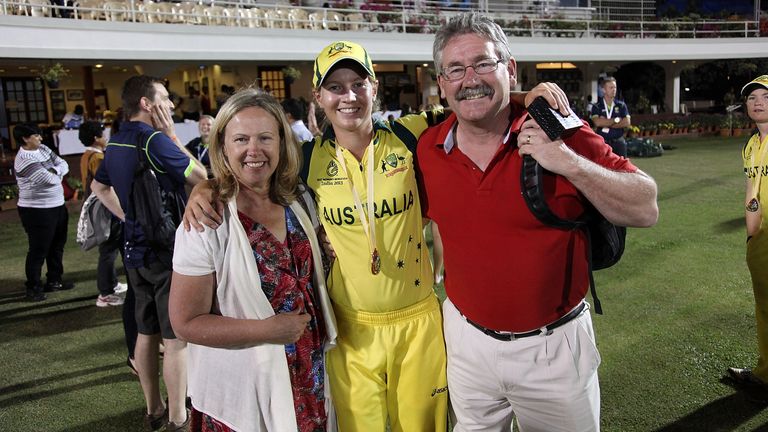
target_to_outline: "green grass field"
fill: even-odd
[[[755,360],[754,304],[748,272],[744,261],[743,180],[739,150],[743,138],[684,138],[664,142],[677,147],[658,158],[633,160],[656,179],[659,185],[660,221],[653,229],[629,229],[626,254],[618,266],[595,273],[605,315],[593,317],[602,360],[600,375],[602,394],[602,430],[608,432],[687,431],[768,431],[768,412],[766,406],[753,403],[719,380],[728,366],[752,366]],[[70,238],[65,255],[66,275],[79,284],[73,291],[51,294],[45,303],[23,302],[23,272],[26,238],[18,222],[0,222],[0,431],[141,431],[143,400],[138,382],[127,370],[119,308],[96,308],[96,251],[82,253],[74,242],[75,215],[70,218]]]

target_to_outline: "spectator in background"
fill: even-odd
[[[64,193],[61,181],[69,171],[68,164],[61,158],[55,155],[49,147],[41,145],[42,139],[41,132],[35,124],[23,123],[15,126],[13,135],[19,149],[14,162],[14,170],[19,190],[18,211],[23,226],[28,238],[29,247],[27,252],[25,265],[26,283],[26,298],[31,301],[41,301],[46,299],[45,291],[69,290],[75,286],[71,283],[62,282],[64,246],[67,240],[68,214],[64,201]],[[41,281],[41,274],[43,262],[47,264],[47,281],[44,287]]]
[[[75,107],[73,112],[66,113],[62,120],[63,127],[66,129],[78,129],[85,119],[84,116],[84,107],[78,103]]]
[[[92,184],[93,191],[110,211],[124,221],[125,267],[136,296],[136,319],[139,333],[136,345],[136,364],[146,405],[145,424],[153,431],[164,427],[169,431],[182,430],[190,420],[185,408],[186,388],[186,344],[175,337],[168,315],[168,300],[172,267],[171,261],[172,245],[150,245],[131,205],[134,174],[140,153],[146,156],[163,192],[164,204],[175,197],[177,204],[186,202],[185,184],[192,185],[206,178],[205,168],[175,139],[175,132],[171,114],[174,107],[162,82],[156,78],[142,75],[129,78],[124,84],[121,97],[127,121],[121,124],[120,132],[112,136],[104,159]],[[168,396],[168,404],[162,401],[159,379],[159,344],[162,339],[165,348],[162,373]]]
[[[163,84],[169,94],[169,99],[173,104],[175,108],[172,117],[173,123],[181,122],[182,118],[180,108],[183,101],[179,94],[171,90],[170,83],[168,79],[164,79]],[[116,133],[113,129],[112,134]],[[121,110],[121,108],[118,109]]]
[[[109,238],[98,246],[99,256],[97,268],[97,288],[99,292],[96,302],[96,307],[119,306],[124,303],[124,299],[119,294],[127,292],[127,284],[119,283],[115,267],[115,260],[122,245],[122,223],[113,214]],[[80,160],[80,171],[85,194],[84,199],[90,195],[91,191],[90,184],[104,158],[104,152],[107,142],[103,133],[103,127],[99,122],[87,121],[80,126],[79,133],[79,139],[86,148]]]
[[[592,113],[594,105],[591,94],[587,96],[585,107],[585,111],[583,112],[581,117],[592,127],[594,128],[594,123],[592,119]]]
[[[215,99],[217,110],[220,109],[230,96],[231,96],[232,92],[227,84],[222,84],[220,88],[220,92],[216,94]]]
[[[202,92],[200,96],[202,115],[212,115],[211,101],[209,95],[208,97],[209,91],[209,87],[203,87]]]
[[[182,119],[187,120],[199,121],[202,111],[202,106],[199,92],[190,86],[188,89],[188,96],[183,100],[181,105]]]
[[[288,99],[284,99],[281,104],[284,111],[287,117],[292,130],[297,142],[302,143],[312,139],[313,135],[303,121],[304,115],[304,108],[300,101],[296,99],[290,98]]]
[[[208,173],[208,177],[211,178],[211,167],[209,153],[209,148],[211,128],[213,124],[214,118],[209,115],[202,115],[198,124],[200,136],[189,141],[186,145],[186,149],[204,165]]]
[[[127,282],[128,288],[125,295],[125,299],[122,311],[122,317],[124,329],[126,346],[128,351],[128,357],[126,363],[132,374],[138,376],[138,372],[136,368],[135,357],[135,350],[138,333],[137,325],[135,317],[135,294],[129,278],[128,277]],[[115,117],[111,125],[111,134],[116,135],[120,130],[120,126],[123,121],[123,108],[119,107],[115,113]],[[121,254],[125,251],[121,248]],[[124,263],[124,253],[123,255],[123,265]]]
[[[617,83],[615,78],[611,77],[607,77],[602,81],[603,95],[592,108],[591,117],[598,134],[603,137],[606,143],[610,145],[614,153],[621,156],[626,157],[627,153],[627,146],[624,136],[625,128],[632,126],[627,106],[624,102],[616,99],[617,89]]]

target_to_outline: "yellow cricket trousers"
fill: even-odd
[[[768,382],[768,236],[762,227],[748,242],[746,258],[751,275],[755,300],[756,331],[758,342],[758,351],[759,355],[757,365],[753,370],[754,374],[764,382]]]
[[[445,432],[447,425],[447,401],[446,354],[443,336],[441,311],[436,296],[431,296],[407,308],[385,313],[373,313],[354,311],[334,304],[338,330],[337,347],[328,353],[327,364],[340,432],[385,432],[388,418],[392,432]]]

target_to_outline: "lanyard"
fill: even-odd
[[[198,161],[199,159],[202,163],[202,158],[204,157],[208,150],[208,146],[203,146],[202,142],[200,146],[198,149]]]
[[[372,139],[368,146],[367,187],[367,198],[366,196],[368,215],[366,217],[358,191],[353,182],[352,177],[347,170],[346,161],[342,152],[341,147],[337,142],[336,149],[336,157],[341,167],[348,179],[348,184],[353,196],[354,202],[358,212],[368,243],[371,256],[371,272],[375,275],[380,272],[381,262],[376,246],[375,218],[374,209],[374,179],[373,175],[374,159],[374,143]]]
[[[756,167],[757,172],[752,180],[752,196],[747,205],[746,206],[746,211],[754,212],[759,209],[759,197],[760,187],[763,175],[763,166],[765,162],[766,152],[768,148],[768,135],[764,138],[760,139],[760,134],[757,134],[758,139],[756,140],[759,144],[759,148],[753,149],[750,159],[750,163],[751,167]],[[754,159],[759,151],[759,160]]]
[[[607,101],[603,98],[605,113],[606,111],[606,117],[609,119],[613,118],[612,117],[613,110],[615,105],[615,101],[613,101],[609,108]]]

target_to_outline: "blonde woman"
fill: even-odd
[[[300,163],[299,149],[280,106],[272,96],[254,89],[244,89],[232,96],[220,110],[211,132],[210,155],[215,178],[214,191],[225,204],[222,226],[217,230],[177,231],[170,305],[171,322],[177,335],[189,343],[189,392],[194,407],[192,431],[291,431],[310,432],[336,429],[325,370],[325,352],[335,340],[335,321],[326,291],[320,250],[311,216],[315,211],[307,194],[302,198],[298,178]]]

